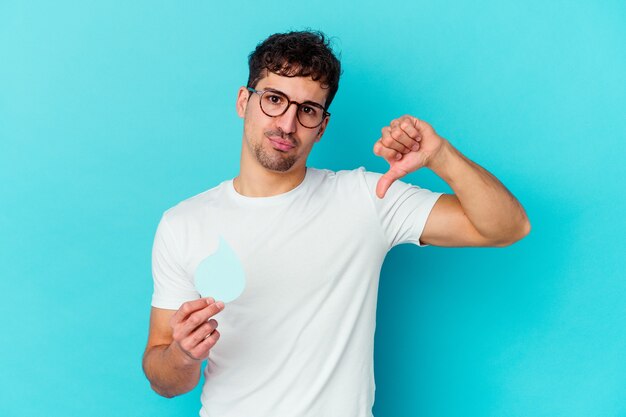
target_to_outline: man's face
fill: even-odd
[[[248,152],[262,166],[270,171],[286,172],[295,167],[304,167],[309,154],[315,142],[319,141],[328,123],[328,117],[325,117],[321,125],[315,128],[306,128],[299,123],[296,116],[298,108],[297,104],[292,104],[283,115],[276,117],[267,116],[261,109],[259,104],[261,98],[259,94],[252,93],[243,86],[239,91],[237,102],[237,112],[244,120],[244,152]],[[283,92],[289,99],[299,103],[312,102],[325,105],[328,90],[322,88],[319,82],[313,80],[309,77],[285,77],[269,72],[267,76],[260,80],[254,88],[259,91],[271,89]]]

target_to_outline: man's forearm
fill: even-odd
[[[468,159],[452,146],[448,141],[444,141],[443,148],[436,161],[432,161],[428,166],[450,186],[459,200],[466,215],[477,230],[484,237],[500,243],[509,243],[514,242],[527,235],[530,229],[530,224],[523,208],[516,198],[510,193],[498,179],[477,164]]]
[[[190,358],[185,358],[183,352],[175,348],[173,345],[164,345],[154,346],[150,348],[144,353],[143,364],[144,373],[150,382],[153,390],[162,396],[170,398],[190,391],[197,385],[200,378],[201,361],[194,361]]]

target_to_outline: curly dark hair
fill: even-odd
[[[322,88],[328,88],[328,93],[326,101],[326,108],[328,109],[337,91],[341,70],[340,62],[331,49],[330,40],[321,31],[294,31],[286,33],[279,33],[271,35],[265,40],[257,45],[256,49],[248,57],[249,69],[249,75],[247,86],[253,88],[265,75],[265,70],[283,76],[292,77],[301,76],[306,77],[310,76],[314,81],[320,81]]]

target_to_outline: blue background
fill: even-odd
[[[166,416],[197,415],[200,389],[168,401],[152,393],[140,367],[146,340],[151,293],[150,253],[157,222],[165,208],[237,175],[242,127],[234,108],[237,89],[247,78],[246,55],[268,34],[289,29],[318,28],[332,36],[345,68],[329,129],[309,160],[311,166],[335,169],[365,168],[381,172],[388,167],[370,152],[382,126],[406,112],[424,119],[466,155],[495,174],[524,204],[534,228],[527,238],[511,247],[486,249],[401,246],[390,252],[381,275],[376,340],[376,416],[464,417],[469,416],[626,416],[626,318],[624,164],[626,113],[626,7],[623,1],[375,1],[343,2],[87,1],[0,1],[0,281],[2,333],[0,348],[0,416]],[[431,172],[423,169],[405,179],[423,187],[447,192],[450,188]]]

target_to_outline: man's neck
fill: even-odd
[[[233,185],[236,191],[240,194],[249,197],[269,197],[289,192],[301,184],[305,177],[307,167],[293,167],[289,172],[277,172],[268,170],[262,167],[255,167],[251,169],[245,169],[242,165],[239,175],[233,179]]]

